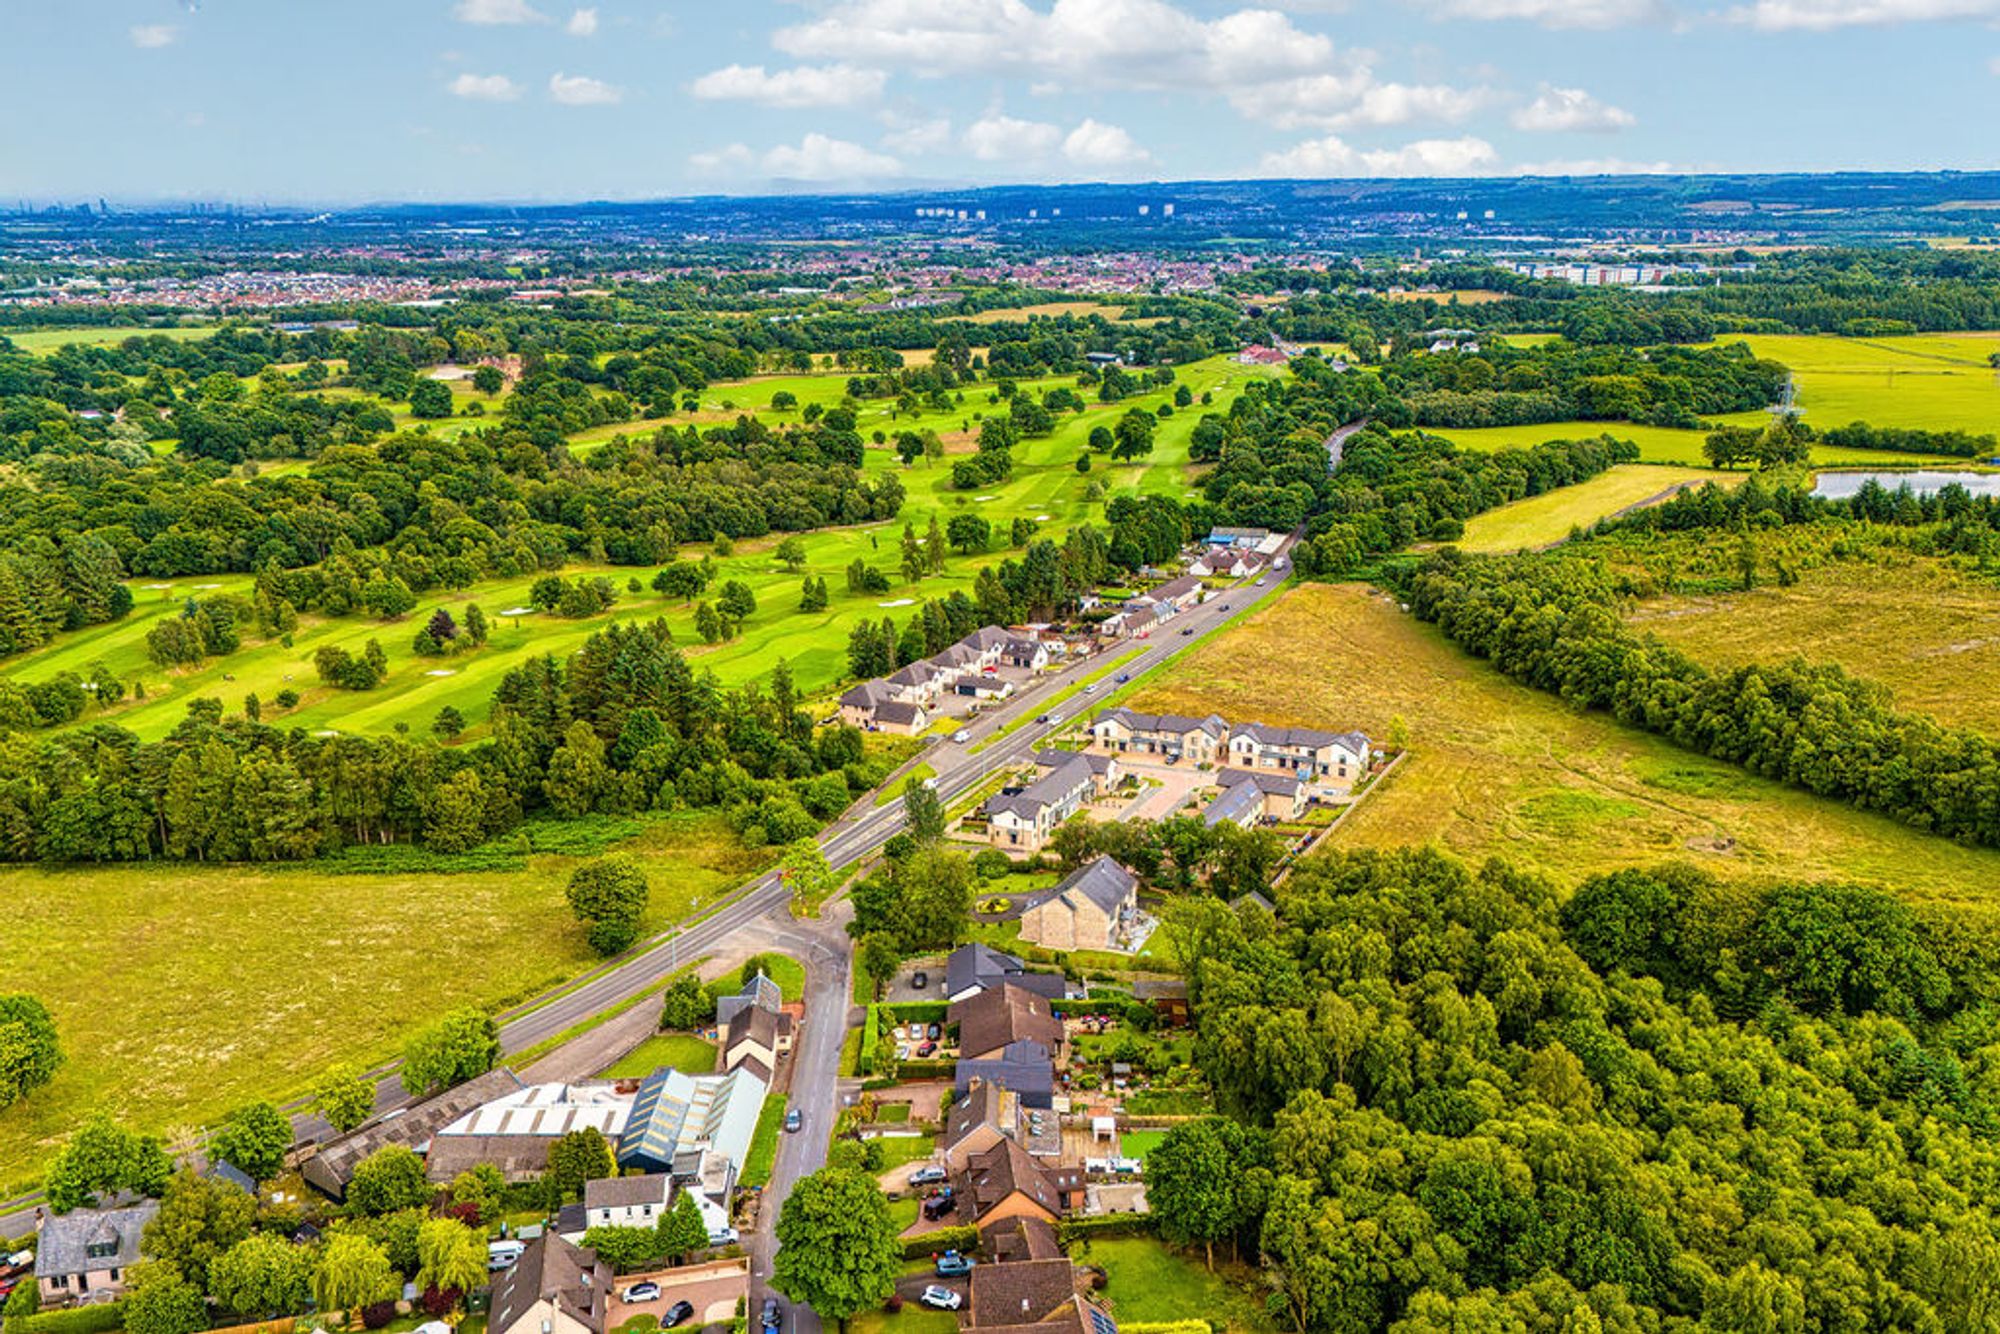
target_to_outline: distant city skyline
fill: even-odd
[[[1990,126],[2000,94],[2000,0],[1392,0],[1375,6],[1311,0],[750,0],[723,6],[679,0],[289,0],[6,0],[0,11],[0,202],[223,200],[245,203],[623,199],[796,190],[1259,177],[1488,176],[1676,171],[1980,170],[2000,166]]]

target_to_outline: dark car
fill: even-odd
[[[787,1112],[784,1122],[784,1129],[789,1133],[796,1133],[802,1129],[802,1114],[799,1109],[793,1108]]]
[[[1184,629],[1180,632],[1182,637],[1191,637],[1194,633],[1194,627],[1189,627]]]
[[[681,1325],[693,1317],[694,1309],[691,1303],[684,1300],[675,1303],[663,1316],[660,1323],[662,1328],[671,1328]]]
[[[956,1202],[951,1190],[947,1189],[931,1197],[924,1202],[921,1212],[926,1220],[934,1221],[954,1211],[956,1207]]]
[[[916,1056],[920,1059],[926,1059],[930,1057],[936,1052],[938,1043],[932,1041],[925,1041],[916,1048]]]
[[[773,1296],[765,1299],[762,1309],[761,1328],[770,1331],[777,1331],[782,1327],[783,1307],[779,1299]]]
[[[1128,682],[1130,679],[1130,672],[1120,672],[1115,678],[1115,682],[1121,684]]]
[[[911,985],[913,989],[921,990],[926,988],[929,980],[927,972],[919,970],[913,974],[911,980]]]

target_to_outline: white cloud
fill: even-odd
[[[1386,83],[1367,88],[1348,110],[1333,115],[1326,123],[1336,129],[1359,126],[1376,127],[1400,126],[1417,122],[1455,122],[1465,119],[1490,101],[1491,95],[1485,88],[1461,89],[1443,85],[1417,85]]]
[[[701,173],[710,174],[747,168],[754,160],[754,153],[743,143],[733,143],[721,149],[696,153],[690,156],[689,162],[692,168]]]
[[[1548,29],[1604,29],[1665,20],[1671,12],[1665,0],[1436,0],[1435,10],[1441,17],[1489,21],[1512,20],[1531,22]]]
[[[792,55],[904,68],[923,77],[1015,75],[1076,89],[1104,86],[1178,92],[1234,92],[1265,82],[1319,72],[1333,60],[1333,44],[1327,37],[1299,29],[1283,14],[1271,9],[1244,9],[1210,20],[1196,18],[1164,0],[1057,0],[1045,11],[1024,0],[841,0],[816,18],[777,30],[774,45]]]
[[[1543,84],[1537,97],[1530,103],[1516,110],[1509,119],[1516,129],[1533,132],[1607,132],[1627,128],[1636,123],[1632,115],[1621,108],[1602,102],[1585,90]]]
[[[1086,118],[1064,138],[1062,148],[1063,156],[1077,166],[1104,169],[1128,168],[1149,162],[1152,156],[1136,142],[1128,132],[1121,127]]]
[[[578,106],[615,104],[622,101],[623,93],[621,89],[594,78],[583,76],[571,76],[558,72],[551,76],[548,87],[551,98],[560,104]]]
[[[508,101],[517,99],[521,94],[522,88],[508,77],[502,74],[482,75],[462,73],[449,84],[449,90],[453,95],[471,100]]]
[[[1684,174],[1700,172],[1703,168],[1663,161],[1653,162],[1637,162],[1616,158],[1562,160],[1519,164],[1511,169],[1511,174],[1526,176],[1602,176]]]
[[[764,170],[771,177],[811,181],[860,180],[901,174],[902,166],[897,158],[872,151],[857,144],[814,132],[807,134],[798,146],[780,145],[766,152],[760,162]]]
[[[160,24],[133,26],[129,31],[129,39],[134,46],[143,49],[157,49],[172,45],[178,38],[178,29],[172,25]]]
[[[1808,30],[1822,31],[1859,26],[1885,26],[1916,22],[2000,18],[2000,0],[1757,0],[1729,11],[1729,19],[1766,31]]]
[[[564,27],[571,36],[588,37],[597,33],[599,24],[598,11],[593,7],[580,7],[574,11]]]
[[[546,22],[546,16],[533,8],[524,0],[460,0],[453,12],[455,18],[464,23],[486,26],[531,24]]]
[[[791,109],[850,106],[880,96],[887,77],[883,71],[856,68],[850,65],[804,66],[768,72],[762,65],[733,64],[696,78],[689,90],[695,97],[710,100],[746,100],[772,107]]]
[[[1256,175],[1267,177],[1444,177],[1490,175],[1498,168],[1498,156],[1490,142],[1474,137],[1418,140],[1394,149],[1363,150],[1352,147],[1338,137],[1330,135],[1319,139],[1306,141],[1284,151],[1264,154]]]
[[[988,162],[1031,160],[1044,157],[1054,150],[1062,138],[1062,131],[1054,124],[1028,121],[996,113],[984,117],[967,128],[962,137],[962,146],[978,160]]]
[[[904,155],[918,156],[940,152],[948,148],[951,141],[952,124],[949,118],[936,118],[909,123],[893,122],[881,139],[885,147]]]

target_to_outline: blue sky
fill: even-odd
[[[0,200],[218,198],[247,202],[629,198],[790,188],[1262,176],[1500,175],[1531,171],[1927,169],[2000,167],[2000,0],[715,0],[0,0]]]

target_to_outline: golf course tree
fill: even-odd
[[[634,860],[625,854],[596,858],[578,867],[572,874],[566,890],[566,898],[573,915],[586,926],[589,945],[601,955],[610,956],[620,953],[638,940],[642,920],[650,895],[650,881]]]
[[[843,1331],[854,1314],[882,1305],[893,1292],[902,1271],[901,1251],[886,1199],[875,1179],[851,1168],[827,1167],[800,1180],[783,1203],[775,1229],[780,1248],[774,1262],[772,1285],[794,1300],[808,1305],[822,1317],[834,1319]]]
[[[38,998],[25,994],[0,995],[0,1111],[51,1081],[64,1059],[53,1017]]]
[[[452,1011],[411,1037],[404,1046],[403,1082],[412,1092],[429,1093],[441,1091],[491,1070],[500,1057],[498,1029],[491,1017],[466,1006]]]

